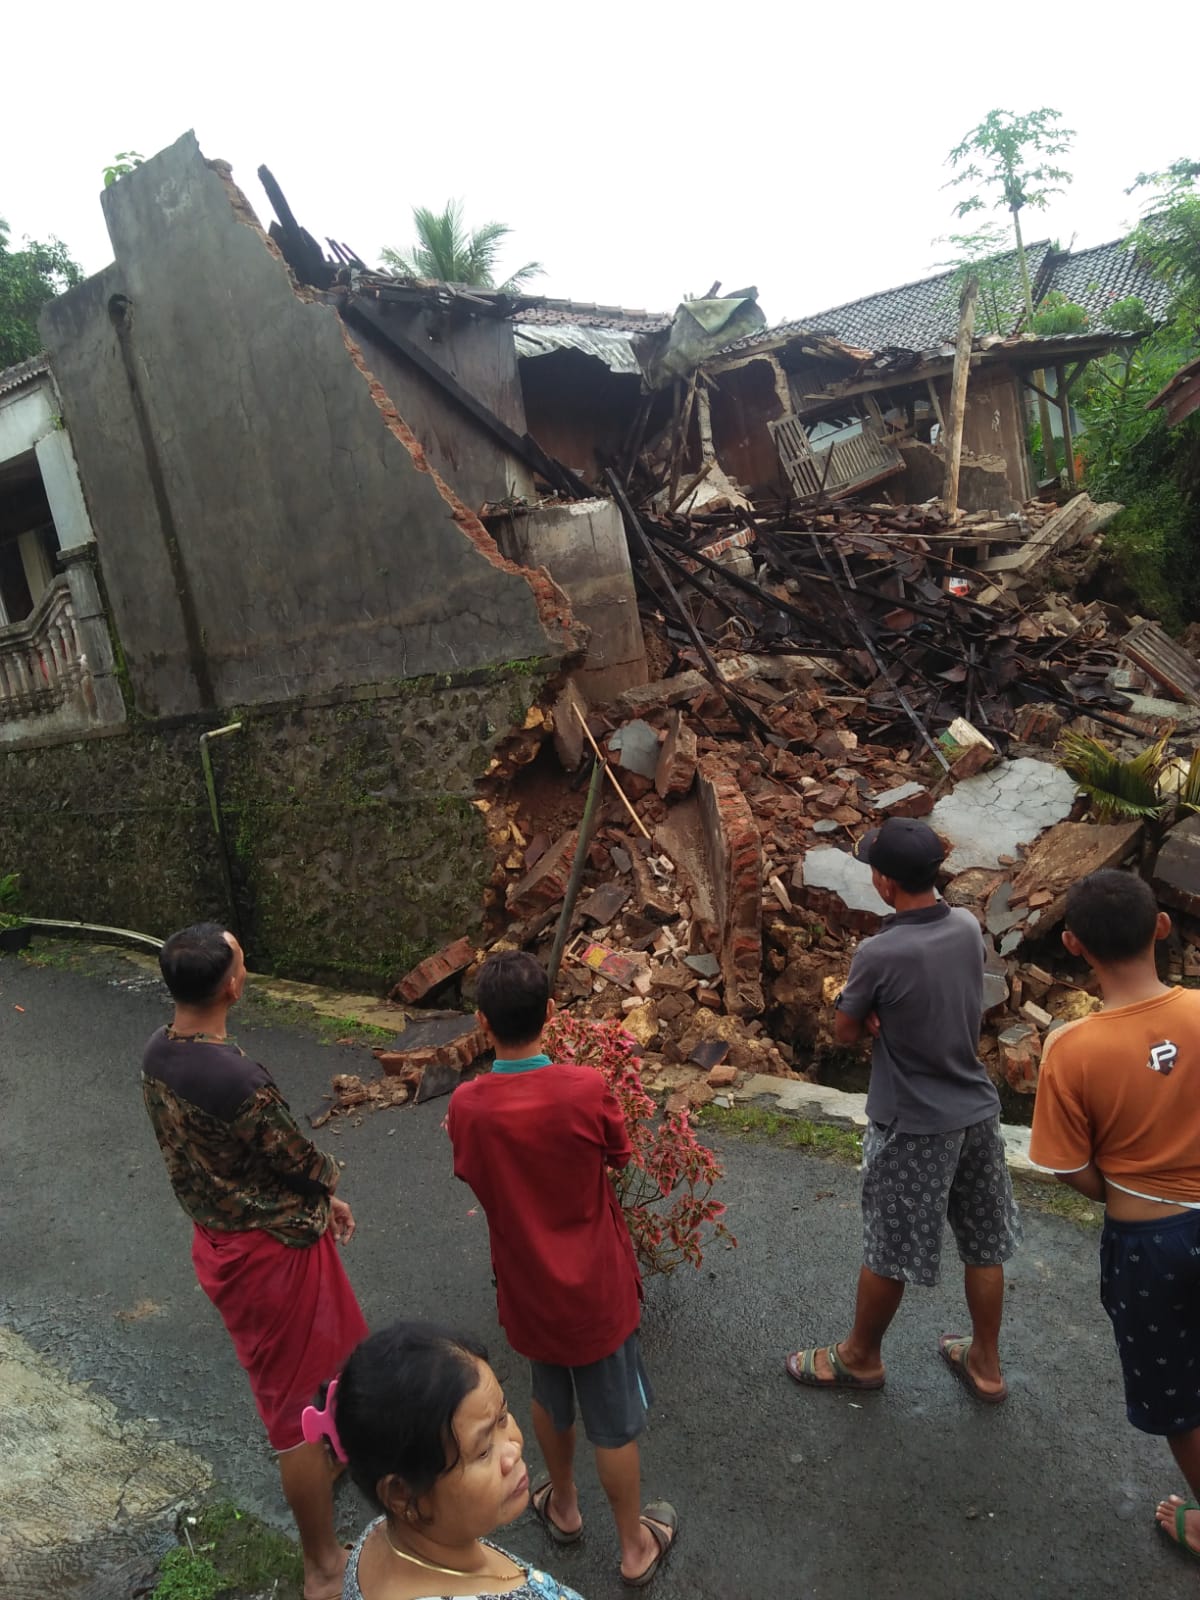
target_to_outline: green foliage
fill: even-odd
[[[182,1546],[167,1553],[160,1567],[158,1581],[152,1593],[151,1600],[215,1600],[227,1586],[209,1559],[196,1556]]]
[[[500,247],[511,231],[508,225],[493,221],[469,231],[464,223],[461,202],[449,201],[440,212],[422,206],[414,207],[413,214],[416,242],[406,253],[386,246],[380,252],[385,266],[399,276],[515,292],[544,270],[539,262],[528,262],[497,286],[495,278]]]
[[[1079,333],[1086,331],[1089,321],[1087,310],[1073,302],[1061,291],[1051,290],[1042,299],[1033,315],[1030,325],[1033,332],[1042,336],[1050,336]]]
[[[144,158],[136,151],[117,152],[109,164],[103,168],[103,180],[105,188],[109,187],[121,177],[128,174],[144,163]]]
[[[1171,284],[1175,292],[1175,321],[1194,337],[1200,328],[1200,187],[1200,163],[1181,158],[1159,173],[1139,174],[1129,192],[1144,189],[1151,190],[1143,217],[1128,242],[1149,263],[1158,276]]]
[[[66,246],[52,236],[47,244],[25,238],[23,249],[10,248],[8,224],[0,218],[0,369],[19,363],[38,353],[42,346],[37,327],[38,314],[46,303],[83,280],[82,270],[69,254]]]
[[[1193,751],[1188,768],[1176,797],[1176,803],[1181,811],[1192,813],[1200,813],[1200,748]]]
[[[1011,246],[1008,233],[1002,224],[989,220],[973,233],[952,233],[937,242],[954,246],[955,254],[938,265],[953,269],[945,298],[945,309],[948,314],[955,309],[968,279],[974,275],[979,285],[976,319],[976,333],[1010,334],[1024,305],[1018,259]]]
[[[1051,196],[1060,192],[1072,177],[1067,170],[1051,164],[1051,159],[1069,151],[1075,131],[1061,127],[1061,113],[1049,107],[1021,115],[995,108],[951,150],[947,161],[957,171],[946,187],[976,184],[976,192],[956,204],[955,211],[960,218],[988,204],[981,190],[994,189],[999,193],[993,204],[1016,215],[1023,208],[1045,209]],[[1031,163],[1029,156],[1042,158]]]
[[[1131,295],[1112,302],[1104,313],[1102,320],[1103,326],[1112,331],[1145,334],[1155,331],[1156,325],[1141,298],[1136,295]]]
[[[19,912],[19,873],[0,874],[0,928],[22,926],[25,920]]]
[[[1087,486],[1095,499],[1119,501],[1128,508],[1106,536],[1106,545],[1142,605],[1176,628],[1200,612],[1200,413],[1171,428],[1161,409],[1148,409],[1148,403],[1200,346],[1200,164],[1181,160],[1161,174],[1141,174],[1134,186],[1152,189],[1149,212],[1127,241],[1173,289],[1173,310],[1166,325],[1150,332],[1135,348],[1113,353],[1092,364],[1078,390],[1076,405],[1087,429],[1080,442],[1086,468]],[[1111,305],[1104,321],[1111,327],[1128,324],[1131,332],[1146,329],[1150,320],[1140,302],[1133,298]]]
[[[1159,788],[1166,760],[1167,737],[1145,749],[1132,759],[1124,760],[1102,741],[1077,732],[1067,732],[1060,743],[1060,765],[1088,797],[1098,822],[1159,818],[1167,802]]]
[[[303,1581],[302,1557],[295,1543],[257,1518],[227,1502],[219,1502],[180,1519],[179,1530],[186,1543],[170,1551],[160,1566],[157,1584],[150,1600],[212,1600],[227,1594],[299,1597]]]

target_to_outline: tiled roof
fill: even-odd
[[[959,277],[953,269],[788,322],[739,342],[738,349],[800,333],[828,332],[846,344],[878,352],[889,349],[930,350],[954,341],[958,323]],[[1010,333],[1016,325],[1024,306],[1015,250],[1000,259],[998,264],[1004,285],[1001,300],[1001,332]],[[1039,241],[1025,248],[1030,273],[1036,281],[1050,251],[1050,241]]]
[[[957,330],[960,275],[951,270],[766,329],[727,348],[731,352],[805,333],[827,332],[845,343],[878,352],[895,349],[925,352],[953,342]],[[1049,290],[1057,290],[1088,312],[1091,331],[1118,331],[1107,320],[1108,307],[1127,296],[1137,295],[1157,322],[1167,317],[1170,290],[1152,276],[1146,264],[1118,240],[1083,250],[1054,253],[1048,240],[1026,246],[1027,263],[1039,302]],[[1012,335],[1022,320],[1023,296],[1015,250],[998,259],[999,333]]]
[[[1090,328],[1116,331],[1108,317],[1109,306],[1132,295],[1140,298],[1154,321],[1164,321],[1170,309],[1171,294],[1169,286],[1154,277],[1145,261],[1118,240],[1086,249],[1062,254],[1054,259],[1046,289],[1060,291],[1073,303],[1081,306],[1088,312]]]
[[[0,371],[0,394],[17,389],[49,370],[45,353],[33,356],[25,361]]]

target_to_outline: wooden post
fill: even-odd
[[[949,523],[955,523],[958,518],[958,493],[967,386],[978,294],[978,279],[973,275],[967,280],[960,302],[960,315],[952,377],[949,411],[947,420],[946,473],[943,501]]]
[[[1068,483],[1073,490],[1077,486],[1070,412],[1069,386],[1065,380],[1065,367],[1059,364],[1056,368],[1056,396],[1061,415],[1065,456],[1065,465]]]

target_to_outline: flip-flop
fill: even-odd
[[[530,1507],[554,1543],[561,1546],[577,1544],[583,1538],[583,1526],[572,1532],[568,1532],[555,1522],[550,1514],[549,1508],[553,1487],[550,1480],[546,1480],[531,1492]]]
[[[972,1397],[986,1404],[1002,1404],[1008,1397],[1008,1387],[1005,1382],[1001,1390],[994,1392],[985,1391],[979,1387],[967,1365],[967,1358],[972,1341],[968,1335],[944,1334],[938,1340],[938,1349],[943,1360]]]
[[[645,1570],[636,1577],[628,1577],[622,1572],[621,1583],[628,1588],[641,1588],[649,1585],[674,1546],[678,1533],[678,1514],[669,1502],[657,1502],[646,1506],[640,1518],[643,1525],[650,1531],[658,1546],[658,1552]]]
[[[826,1378],[818,1374],[816,1368],[816,1357],[822,1353],[820,1347],[793,1352],[785,1360],[785,1370],[794,1381],[805,1386],[830,1389],[877,1390],[885,1386],[885,1377],[863,1378],[851,1372],[838,1353],[837,1345],[833,1344],[823,1350],[834,1376]]]
[[[1200,1551],[1191,1545],[1186,1538],[1186,1512],[1191,1511],[1200,1511],[1200,1502],[1194,1499],[1183,1501],[1174,1508],[1175,1537],[1173,1541],[1185,1554],[1195,1560],[1200,1561]],[[1170,1539],[1171,1535],[1164,1523],[1158,1522],[1158,1525],[1165,1536]]]

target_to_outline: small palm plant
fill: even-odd
[[[1200,813],[1200,748],[1193,752],[1187,771],[1176,796],[1176,804],[1181,811],[1193,814]]]
[[[461,202],[449,201],[440,212],[419,205],[412,210],[416,242],[407,252],[385,246],[380,253],[387,268],[401,277],[430,280],[515,293],[544,270],[539,262],[527,262],[497,286],[495,278],[501,244],[512,231],[507,224],[491,221],[471,230],[463,221]]]
[[[1098,822],[1129,820],[1158,821],[1169,803],[1162,791],[1160,783],[1167,762],[1166,737],[1126,760],[1102,741],[1077,732],[1067,732],[1060,744],[1060,764],[1088,799]],[[1194,756],[1192,766],[1196,773],[1196,799],[1200,809],[1200,769]]]

